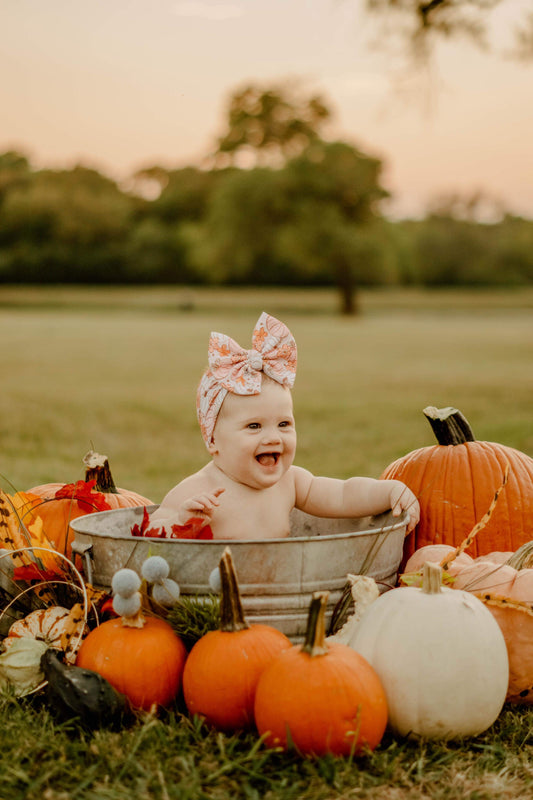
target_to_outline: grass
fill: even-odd
[[[253,324],[263,309],[280,316],[294,332],[299,348],[299,367],[294,395],[299,437],[297,462],[317,473],[346,477],[352,474],[379,475],[389,462],[415,448],[433,444],[433,436],[421,410],[427,405],[459,407],[468,418],[478,438],[502,442],[533,455],[531,415],[533,344],[533,292],[362,292],[360,316],[349,320],[336,315],[336,295],[327,291],[233,291],[166,289],[19,288],[3,286],[0,290],[0,328],[2,375],[0,418],[3,485],[24,489],[48,481],[70,482],[83,477],[82,457],[90,447],[108,454],[117,484],[140,492],[158,502],[173,484],[207,460],[196,422],[194,400],[197,381],[205,364],[209,330],[223,330],[248,347]],[[43,695],[17,700],[6,695],[0,698],[0,800],[113,800],[135,798],[314,800],[377,798],[386,800],[523,798],[533,797],[533,709],[507,706],[493,727],[480,737],[450,744],[398,740],[388,733],[375,753],[356,760],[328,758],[314,760],[264,749],[253,734],[226,736],[208,731],[182,715],[179,706],[157,719],[143,718],[120,730],[85,731],[72,720],[58,720]]]
[[[299,367],[294,396],[299,439],[297,462],[313,471],[342,478],[354,474],[379,475],[389,462],[411,450],[434,443],[433,436],[421,410],[427,405],[459,407],[468,418],[478,439],[502,442],[533,454],[533,429],[530,423],[533,371],[526,369],[533,357],[533,337],[530,306],[533,292],[459,295],[443,293],[441,307],[435,308],[436,296],[410,292],[395,294],[380,292],[363,294],[361,316],[347,319],[334,314],[335,295],[324,291],[307,293],[309,312],[304,314],[305,292],[195,291],[195,309],[186,311],[176,305],[184,290],[43,290],[1,289],[0,294],[0,340],[2,344],[2,390],[0,394],[1,471],[19,490],[50,481],[71,482],[83,476],[82,458],[89,448],[108,454],[117,485],[138,491],[156,502],[182,477],[199,468],[207,459],[195,416],[195,388],[206,362],[208,335],[212,329],[229,333],[244,346],[250,346],[252,326],[263,308],[281,316],[295,334],[299,348]]]
[[[354,760],[330,757],[317,759],[303,758],[293,751],[286,754],[264,748],[253,732],[230,736],[210,731],[173,708],[159,719],[146,717],[119,731],[102,730],[91,732],[82,729],[73,721],[56,719],[42,698],[16,700],[5,695],[0,701],[0,768],[2,776],[1,800],[125,800],[151,798],[190,800],[275,800],[319,800],[373,798],[392,800],[416,800],[429,797],[435,800],[501,800],[531,797],[533,790],[533,711],[506,708],[490,731],[481,736],[464,741],[446,743],[400,740],[387,733],[376,751]]]

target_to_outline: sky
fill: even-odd
[[[408,71],[404,55],[382,32],[376,19],[363,9],[363,0],[1,0],[0,11],[0,153],[13,148],[25,152],[34,167],[69,168],[80,162],[122,182],[137,169],[158,164],[172,168],[198,163],[214,149],[217,136],[222,134],[229,95],[249,82],[269,86],[288,80],[299,80],[304,93],[321,92],[334,114],[326,137],[342,139],[383,162],[382,182],[391,195],[387,210],[392,217],[420,217],[436,197],[452,193],[471,195],[480,190],[502,204],[508,212],[533,218],[533,61],[519,64],[506,56],[512,29],[531,0],[504,0],[491,16],[491,38],[495,52],[484,52],[461,39],[440,44],[429,67]]]

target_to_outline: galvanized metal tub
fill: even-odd
[[[75,532],[73,550],[84,557],[85,578],[94,585],[109,589],[113,575],[119,568],[128,567],[140,573],[142,564],[150,555],[161,555],[170,565],[170,576],[178,582],[183,595],[206,595],[210,593],[209,576],[218,563],[226,546],[230,546],[236,569],[244,609],[248,622],[270,624],[283,632],[294,642],[301,641],[305,630],[310,599],[314,591],[329,591],[327,616],[328,622],[346,584],[348,573],[369,575],[378,582],[382,590],[395,585],[409,514],[394,518],[391,513],[357,519],[328,519],[315,517],[295,509],[291,515],[291,534],[289,538],[265,540],[200,540],[160,539],[133,537],[130,532],[133,525],[141,523],[144,507],[138,507],[93,513],[73,520],[71,526]],[[148,506],[150,512],[158,506]]]

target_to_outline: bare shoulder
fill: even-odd
[[[289,471],[290,472],[294,483],[295,495],[295,505],[299,508],[304,504],[310,490],[314,477],[312,473],[306,469],[292,465]]]
[[[185,478],[169,491],[163,499],[161,503],[161,507],[172,508],[178,509],[184,501],[197,494],[210,491],[215,489],[215,478],[210,468],[213,464],[209,463],[197,472]]]

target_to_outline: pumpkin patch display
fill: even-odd
[[[476,440],[466,419],[458,409],[427,407],[424,412],[437,438],[437,444],[415,450],[389,465],[382,474],[381,478],[402,480],[414,493],[420,502],[420,520],[415,529],[406,537],[402,570],[406,561],[418,548],[431,544],[460,545],[481,514],[490,504],[508,466],[508,481],[490,521],[485,527],[482,536],[477,537],[468,551],[474,557],[496,551],[515,551],[519,546],[533,538],[533,458],[513,448],[501,444]]]
[[[52,483],[36,486],[28,490],[27,494],[34,500],[30,514],[35,513],[41,518],[47,538],[51,541],[56,550],[71,557],[71,542],[75,536],[70,526],[70,521],[86,514],[113,509],[151,505],[152,501],[133,491],[116,487],[111,473],[107,456],[89,451],[82,460],[86,467],[85,479],[72,484]]]
[[[351,645],[374,667],[385,689],[389,711],[389,724],[392,731],[402,736],[418,736],[442,740],[478,735],[492,725],[499,715],[506,699],[509,671],[507,648],[500,628],[484,604],[470,593],[442,586],[442,570],[440,565],[427,562],[423,566],[422,587],[399,587],[383,594],[368,607],[357,628]]]
[[[115,612],[121,616],[104,622],[90,632],[82,644],[75,663],[79,667],[96,672],[104,678],[120,693],[127,697],[134,708],[148,710],[169,704],[176,696],[180,689],[187,652],[183,644],[166,621],[157,617],[144,616],[141,610],[140,579],[133,570],[122,569],[113,577],[113,589],[115,593],[113,604]]]
[[[282,632],[268,625],[258,624],[249,625],[245,619],[230,549],[226,547],[219,564],[221,582],[220,629],[206,633],[193,646],[186,661],[183,678],[183,694],[189,713],[203,717],[208,724],[222,731],[229,732],[252,728],[254,724],[254,704],[256,688],[261,674],[268,664],[282,651],[291,647],[291,642]]]
[[[258,731],[270,746],[286,749],[292,744],[303,754],[319,756],[329,753],[336,755],[358,754],[365,749],[375,749],[380,742],[387,724],[387,703],[384,689],[376,672],[364,658],[346,645],[325,640],[325,614],[328,592],[316,592],[311,602],[304,645],[294,645],[274,659],[260,677],[255,698],[255,718]]]
[[[506,698],[508,702],[533,705],[533,541],[522,546],[516,553],[496,552],[473,559],[465,553],[455,559],[455,549],[450,546],[440,548],[438,553],[445,577],[451,588],[470,592],[485,603],[501,630],[507,647],[509,666],[509,678]],[[427,546],[417,550],[407,562],[402,581],[412,583],[419,580],[419,571],[424,560],[435,555],[434,546]]]

